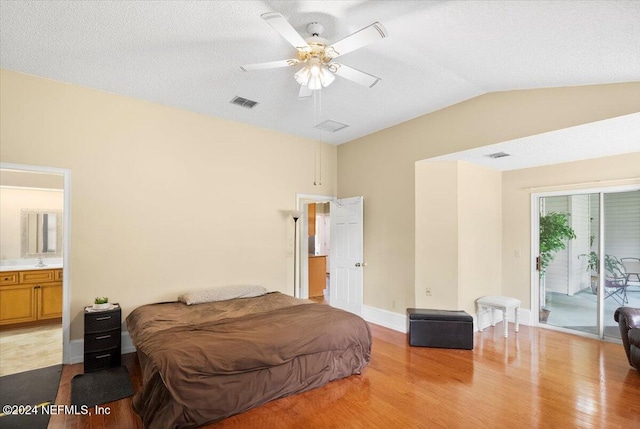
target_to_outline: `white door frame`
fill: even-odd
[[[71,363],[70,348],[70,306],[71,272],[70,243],[71,221],[71,169],[31,165],[0,162],[0,169],[35,172],[39,173],[60,174],[63,176],[64,189],[63,202],[63,270],[64,270],[62,290],[63,295],[62,302],[63,306],[62,313],[63,345],[63,352],[62,361],[65,365]]]
[[[336,196],[331,196],[311,194],[300,194],[296,193],[296,210],[303,212],[298,243],[293,245],[298,245],[299,252],[297,264],[298,271],[300,278],[293,281],[296,285],[294,297],[308,299],[308,213],[304,208],[305,205],[311,203],[323,203],[336,200]]]
[[[599,194],[621,192],[636,191],[640,190],[640,184],[632,184],[628,185],[609,186],[578,189],[566,189],[566,190],[531,193],[531,236],[530,281],[531,303],[532,316],[531,319],[531,326],[541,327],[547,329],[560,331],[582,336],[601,339],[603,335],[596,335],[578,331],[570,330],[560,327],[539,323],[538,311],[539,305],[539,277],[536,265],[536,258],[539,254],[539,198],[546,197],[575,195],[588,194]],[[604,255],[604,240],[602,239],[604,235],[604,207],[600,203],[600,236],[599,253]],[[601,334],[603,330],[602,310],[598,306],[598,313],[599,329]],[[604,294],[604,276],[599,276],[599,285],[598,289],[600,294]],[[604,258],[600,258],[600,272],[604,272]],[[613,338],[604,337],[607,341],[616,342]],[[599,298],[599,305],[601,301]]]

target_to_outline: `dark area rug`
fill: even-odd
[[[71,405],[94,407],[96,405],[100,405],[128,397],[133,395],[134,391],[128,371],[126,367],[122,366],[78,375],[75,375],[71,382]]]
[[[7,405],[26,405],[31,407],[49,403],[54,404],[58,389],[62,368],[62,364],[53,366],[0,377],[0,403],[3,407]],[[7,429],[21,428],[36,429],[46,429],[49,421],[49,415],[40,412],[33,414],[33,408],[26,407],[32,414],[27,414],[18,415],[12,414],[0,416],[0,428]]]

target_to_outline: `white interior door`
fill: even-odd
[[[359,315],[362,313],[363,295],[363,197],[352,197],[331,201],[330,210],[330,267],[330,305]]]

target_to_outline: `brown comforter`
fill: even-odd
[[[263,296],[188,306],[180,302],[147,305],[137,308],[127,318],[127,325],[140,359],[143,381],[142,389],[134,397],[133,406],[147,428],[180,428],[193,427],[230,416],[271,400],[321,386],[333,380],[360,373],[370,360],[371,336],[366,322],[356,315],[327,306],[293,298],[279,293],[271,293]]]

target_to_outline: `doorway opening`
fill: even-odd
[[[302,213],[300,226],[299,253],[300,276],[296,290],[296,297],[329,304],[330,278],[330,250],[331,246],[330,217],[330,202],[336,198],[318,195],[298,194],[297,199],[297,207]]]
[[[69,327],[70,299],[69,295],[70,275],[69,265],[70,209],[70,173],[68,169],[7,163],[0,163],[0,207],[2,211],[2,247],[0,255],[2,315],[0,319],[0,347],[2,354],[1,376],[63,363],[70,363],[70,344]]]
[[[539,255],[544,264],[536,264],[537,271],[533,271],[532,302],[538,303],[539,312],[538,325],[544,327],[612,341],[621,341],[618,325],[613,318],[614,311],[621,306],[640,307],[640,272],[640,241],[640,186],[621,187],[559,192],[533,195],[533,223],[537,224],[532,232],[533,255]],[[542,255],[547,247],[546,241],[550,227],[557,229],[564,228],[571,233],[562,238],[564,249],[561,245],[547,262]]]
[[[328,235],[329,249],[329,283],[328,300],[330,305],[358,315],[362,314],[364,297],[363,288],[363,270],[366,264],[363,259],[364,238],[363,234],[364,202],[362,196],[338,199],[322,196],[305,196],[299,195],[297,199],[297,208],[303,210],[300,245],[301,251],[300,266],[301,278],[299,283],[301,287],[296,297],[309,298],[309,252],[308,248],[309,234],[309,203],[323,203],[330,202]]]
[[[309,299],[319,303],[328,304],[330,293],[330,202],[323,202],[321,203],[307,203],[308,223],[308,293]]]

